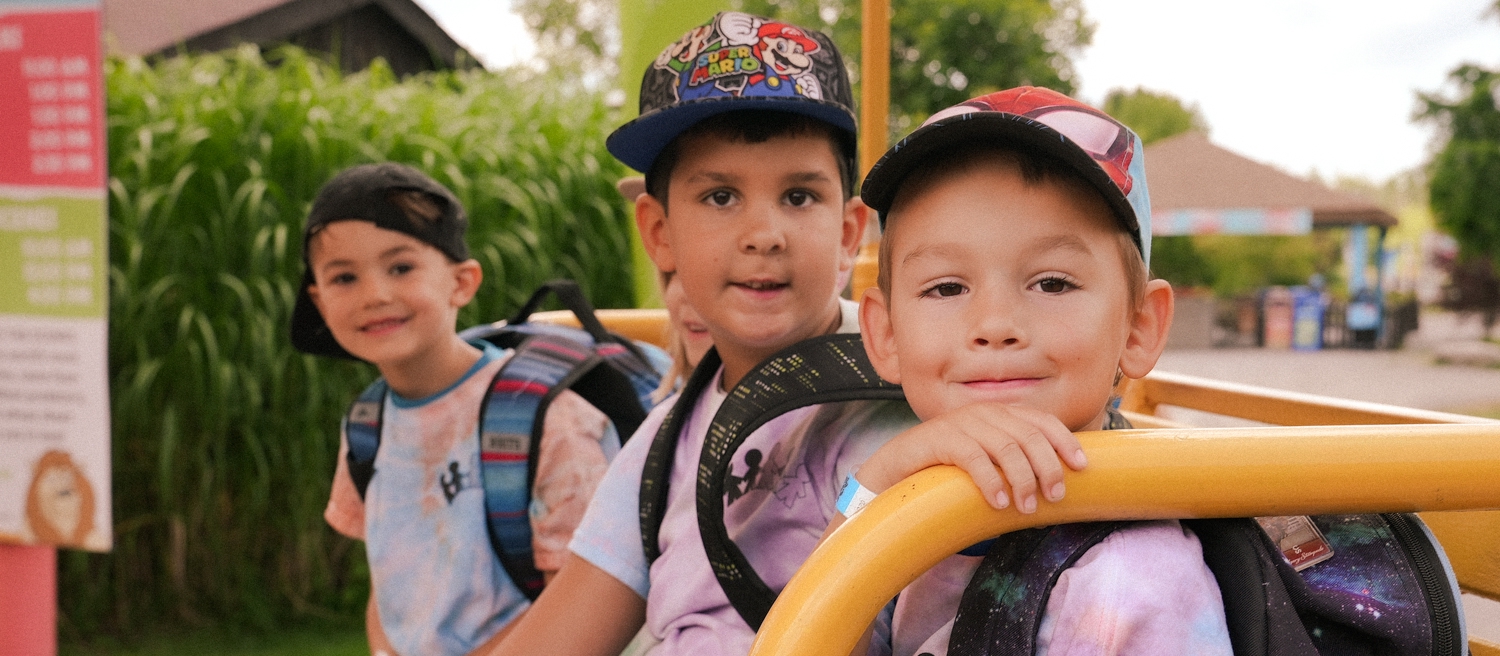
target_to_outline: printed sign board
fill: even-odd
[[[98,2],[0,0],[0,117],[0,182],[0,542],[51,545],[102,551],[111,547],[110,445],[107,370],[107,259],[104,128]]]

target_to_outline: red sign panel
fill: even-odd
[[[0,185],[102,188],[105,176],[101,58],[98,9],[61,11],[42,10],[0,14],[0,100]]]

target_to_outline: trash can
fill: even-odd
[[[1293,306],[1293,322],[1292,349],[1302,351],[1314,351],[1322,348],[1323,317],[1324,306],[1321,292],[1306,285],[1292,288]]]
[[[1266,348],[1287,349],[1292,346],[1293,326],[1293,296],[1290,290],[1285,287],[1270,287],[1265,291],[1263,303],[1264,313],[1263,343]]]
[[[1379,300],[1372,289],[1367,288],[1357,292],[1348,304],[1346,324],[1350,335],[1350,346],[1357,348],[1375,349],[1381,321]]]

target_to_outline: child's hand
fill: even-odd
[[[967,472],[992,506],[1005,509],[1014,498],[1019,512],[1031,513],[1036,511],[1038,488],[1049,501],[1058,501],[1064,496],[1063,463],[1075,471],[1084,468],[1087,462],[1077,438],[1057,419],[1046,413],[1025,407],[992,403],[973,403],[938,416],[899,434],[875,453],[859,469],[857,478],[862,486],[878,493],[921,469],[940,464],[956,465]]]

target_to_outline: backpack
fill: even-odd
[[[1332,546],[1332,556],[1298,573],[1254,518],[1184,520],[1200,539],[1206,562],[1221,588],[1234,654],[1262,656],[1385,654],[1461,655],[1466,647],[1457,584],[1440,546],[1413,514],[1315,516],[1311,519]],[[732,456],[752,431],[782,413],[811,404],[862,399],[902,399],[901,389],[878,378],[857,335],[829,335],[805,341],[771,357],[748,375],[731,391],[711,423],[700,461],[696,501],[702,543],[722,590],[747,624],[757,631],[778,594],[767,587],[730,539],[723,518],[725,484]],[[986,545],[985,559],[966,589],[950,643],[950,654],[1032,654],[1046,595],[1059,575],[1095,544],[1127,522],[1095,522],[1028,529],[1006,534]],[[1030,587],[1021,604],[1000,604],[982,582],[1008,576]],[[647,508],[643,483],[642,525],[644,539],[650,522],[659,528],[661,506]],[[1370,613],[1371,603],[1380,604],[1378,613]]]
[[[545,282],[511,319],[472,327],[458,334],[467,341],[481,339],[514,352],[491,380],[479,408],[480,468],[489,537],[493,549],[513,583],[532,601],[543,588],[543,578],[533,561],[529,512],[545,416],[552,400],[564,390],[572,390],[607,416],[623,443],[639,426],[652,406],[652,396],[671,360],[664,351],[652,345],[636,343],[606,331],[576,283],[565,279]],[[376,471],[374,465],[381,439],[383,406],[389,386],[378,378],[350,405],[345,418],[348,472],[362,499]],[[583,325],[581,329],[527,321],[549,293],[555,294]]]

